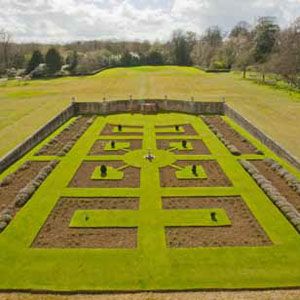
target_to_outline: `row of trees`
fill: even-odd
[[[196,65],[206,69],[220,70],[232,68],[243,71],[245,77],[248,69],[253,69],[260,74],[263,81],[266,74],[271,73],[288,82],[294,86],[299,87],[300,59],[300,18],[286,28],[281,29],[274,18],[268,17],[262,17],[252,26],[245,22],[238,23],[229,33],[224,34],[218,26],[208,28],[200,37],[196,33],[179,30],[174,32],[170,40],[166,42],[125,42],[103,41],[76,42],[64,45],[15,44],[11,42],[11,37],[5,30],[0,31],[0,74],[5,72],[8,68],[26,69],[26,73],[32,73],[40,64],[45,64],[48,76],[61,72],[62,66],[66,72],[78,74],[85,74],[107,66],[165,65]]]

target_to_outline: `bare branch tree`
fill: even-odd
[[[11,40],[12,37],[10,33],[4,29],[0,29],[0,69],[1,67],[5,69],[8,68],[9,64],[9,55]]]

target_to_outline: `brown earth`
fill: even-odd
[[[177,169],[173,167],[169,166],[160,169],[160,179],[162,187],[208,187],[212,186],[213,187],[232,186],[232,184],[222,170],[220,166],[217,161],[177,161],[174,165],[182,167],[196,165],[201,165],[204,169],[207,175],[208,179],[177,179],[176,174]]]
[[[181,125],[179,124],[177,125],[184,129],[184,132],[172,132],[168,133],[160,132],[155,133],[159,136],[162,136],[167,135],[165,136],[180,135],[197,135],[197,133],[193,127],[192,125],[188,124]],[[155,126],[156,129],[165,128],[169,129],[168,128],[172,129],[176,126],[164,125],[162,126]]]
[[[276,189],[294,206],[299,213],[300,213],[300,195],[291,188],[287,183],[285,179],[280,176],[277,172],[272,170],[271,168],[266,162],[262,161],[252,161],[253,164],[265,178],[269,180]]]
[[[32,245],[35,248],[137,248],[137,228],[116,228],[112,227],[102,228],[70,228],[69,225],[74,214],[78,210],[100,210],[107,209],[112,210],[116,209],[125,210],[138,210],[139,206],[139,202],[137,198],[61,198],[56,205],[38,234]]]
[[[241,197],[191,197],[187,198],[163,198],[163,209],[198,209],[221,208],[225,210],[232,223],[231,226],[211,227],[166,227],[166,233],[167,245],[172,248],[209,247],[240,246],[268,246],[272,244],[266,234]]]
[[[42,148],[36,155],[38,156],[45,155],[50,155],[48,156],[55,155],[59,155],[64,148],[67,144],[72,144],[73,146],[80,137],[87,129],[90,125],[88,122],[90,121],[91,117],[79,117],[67,128],[65,129],[58,135]]]
[[[97,140],[93,146],[89,154],[90,155],[122,155],[127,153],[127,151],[125,150],[105,151],[104,148],[106,144],[112,142],[108,140]],[[142,140],[116,140],[116,142],[125,142],[130,143],[130,146],[128,150],[134,151],[133,150],[141,149],[142,147]]]
[[[140,169],[133,167],[128,167],[122,170],[124,173],[124,178],[121,180],[92,180],[91,178],[95,168],[99,166],[104,165],[116,168],[124,167],[124,163],[121,161],[93,161],[87,162],[89,161],[84,161],[79,168],[70,183],[68,187],[93,188],[120,188],[124,187],[128,188],[132,187],[133,188],[138,188],[140,185]]]
[[[106,124],[105,128],[104,128],[100,134],[100,135],[104,136],[108,135],[109,136],[142,136],[143,134],[144,133],[139,130],[143,129],[143,126],[129,126],[123,125],[121,124],[123,129],[130,128],[134,128],[138,129],[137,132],[116,132],[118,133],[113,132],[113,129],[118,127],[118,125],[110,124]]]
[[[0,294],[0,300],[72,300],[70,299],[79,300],[218,300],[258,300],[300,300],[300,289],[288,289],[286,290],[269,290],[247,291],[206,291],[184,292],[175,292],[161,293],[157,292],[137,293],[117,293],[93,295],[80,294],[74,295],[64,295],[34,294],[36,295],[21,293],[9,293]]]
[[[257,148],[244,137],[241,135],[235,130],[219,116],[208,116],[210,117],[205,117],[205,121],[209,124],[215,126],[218,130],[224,137],[227,140],[233,145],[243,154],[256,154],[257,152]]]
[[[0,212],[7,208],[12,211],[12,215],[15,215],[20,208],[15,207],[14,202],[15,198],[21,189],[25,188],[28,183],[36,177],[43,167],[45,167],[50,162],[40,161],[28,161],[20,167],[17,171],[9,175],[9,184],[5,186],[0,186]]]
[[[175,150],[171,152],[173,152],[178,155],[205,155],[210,154],[210,152],[203,141],[201,140],[185,140],[193,145],[193,150]],[[182,142],[182,140],[157,140],[157,148],[160,149],[166,150],[170,149],[170,143],[175,142]]]

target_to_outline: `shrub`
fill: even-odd
[[[183,148],[187,148],[187,141],[185,140],[182,141],[182,146]]]
[[[30,167],[30,163],[28,162],[26,162],[18,169],[23,171],[29,168]]]
[[[101,174],[101,176],[106,176],[107,174],[107,167],[104,165],[103,164],[100,168]]]
[[[5,222],[0,222],[0,232],[1,232],[6,228],[8,224]]]
[[[114,149],[115,147],[115,141],[111,141],[111,148]]]
[[[121,132],[122,130],[122,125],[118,125],[118,131]]]
[[[12,218],[13,217],[9,214],[3,214],[2,216],[1,214],[0,221],[2,222],[6,222],[7,224],[11,222]]]
[[[211,219],[213,222],[217,222],[216,212],[212,212],[211,215]]]
[[[179,131],[180,130],[180,126],[178,125],[176,125],[175,128],[176,131]]]
[[[7,186],[11,184],[13,180],[13,177],[11,173],[10,175],[9,175],[2,180],[2,182],[0,182],[0,187],[2,187]]]
[[[192,166],[192,171],[193,175],[197,176],[197,166],[195,165]]]

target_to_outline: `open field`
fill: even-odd
[[[264,158],[275,160],[300,179],[300,173],[285,162],[226,117],[200,117],[181,114],[135,115],[121,114],[119,115],[73,118],[1,175],[0,182],[12,173],[10,180],[0,187],[1,208],[10,207],[13,219],[0,235],[0,290],[77,291],[128,291],[222,289],[295,288],[300,286],[300,234],[242,166],[240,160],[251,162],[267,176],[278,174],[268,168]],[[300,212],[300,195],[280,177],[271,184]],[[34,178],[32,185],[39,184],[32,197],[26,200],[26,204],[14,206],[14,192]],[[222,134],[241,151],[239,156],[233,155],[209,126],[210,122],[221,128],[228,128]],[[72,148],[62,153],[58,141],[64,141],[77,130],[77,123],[89,125],[81,132]],[[37,180],[36,171],[46,166],[48,173]],[[58,161],[49,169],[47,164],[52,161]],[[149,149],[153,157],[148,159]],[[103,172],[101,166],[107,166]]]
[[[265,132],[271,136],[295,155],[300,157],[300,147],[298,131],[300,116],[300,99],[299,95],[273,89],[269,87],[261,86],[241,79],[239,75],[231,74],[207,74],[195,68],[177,67],[144,67],[111,69],[93,76],[73,78],[66,78],[51,80],[41,80],[24,83],[20,83],[13,81],[6,84],[1,84],[0,89],[0,156],[9,151],[70,103],[71,96],[76,96],[78,101],[98,101],[105,97],[109,99],[128,99],[130,94],[135,98],[163,98],[167,94],[169,99],[189,99],[193,96],[197,100],[201,101],[221,99],[223,97],[236,109]]]

